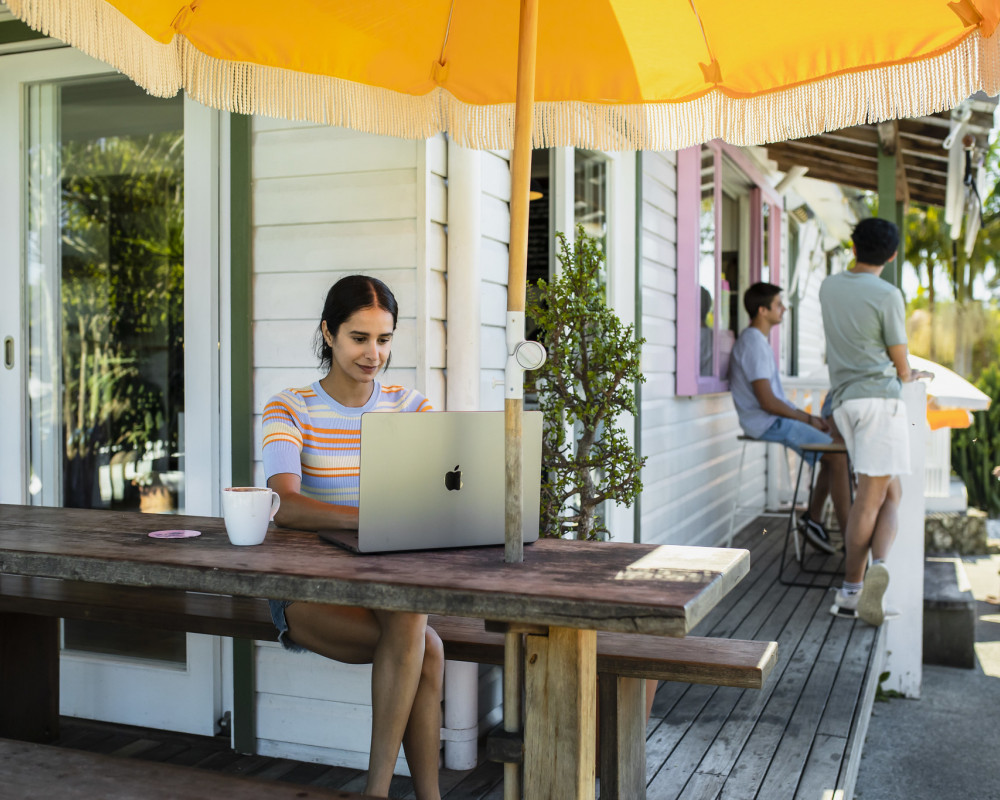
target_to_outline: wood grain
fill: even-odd
[[[108,585],[48,578],[33,578],[0,574],[0,611],[153,627],[169,630],[276,642],[277,638],[266,602],[260,599],[186,592],[177,590]]]
[[[265,600],[144,587],[139,588],[54,579],[0,575],[0,612],[140,625],[180,631],[276,642],[276,635]],[[623,676],[755,688],[762,687],[776,660],[777,643],[718,638],[694,637],[679,638],[600,631],[597,638],[597,672]],[[489,631],[482,620],[432,615],[429,620],[444,642],[447,659],[499,665],[504,664],[504,634]]]
[[[681,639],[635,634],[619,634],[600,631],[597,635],[596,665],[598,673],[620,676],[758,689],[762,688],[777,660],[777,642],[721,639],[707,637],[688,637]],[[482,621],[432,615],[429,621],[442,638],[447,659],[499,665],[503,663],[503,634],[485,631]]]
[[[186,800],[217,800],[236,796],[242,800],[362,800],[365,795],[272,781],[230,776],[201,769],[115,757],[0,738],[0,782],[5,797],[16,798],[58,797],[63,800],[175,800],[182,797]]]
[[[593,800],[595,787],[596,707],[596,632],[551,627],[548,636],[526,635],[525,705],[529,712],[525,724],[524,792],[526,797],[542,800]]]
[[[694,576],[687,562],[672,575],[666,568],[652,578],[622,579],[631,565],[655,551],[668,563],[671,553],[693,549],[636,544],[541,540],[525,548],[523,564],[505,564],[502,547],[472,548],[363,556],[341,551],[309,532],[272,529],[262,546],[235,547],[227,540],[221,518],[170,516],[170,526],[203,531],[201,537],[173,540],[150,539],[147,532],[165,526],[163,517],[131,513],[2,505],[0,509],[0,573],[61,578],[108,584],[170,588],[247,597],[268,597],[582,628],[683,636],[747,573],[750,558],[745,550],[701,548],[709,568]]]
[[[645,797],[645,774],[646,768],[645,737],[646,687],[644,680],[606,675],[599,678],[600,701],[599,706],[601,800],[636,800]]]

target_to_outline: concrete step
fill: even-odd
[[[975,665],[975,645],[976,603],[961,559],[957,557],[933,556],[925,559],[923,633],[923,663],[973,669]]]

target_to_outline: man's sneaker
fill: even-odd
[[[877,563],[870,566],[866,572],[857,605],[857,612],[859,617],[866,622],[876,627],[882,624],[886,616],[883,601],[884,595],[889,583],[889,572],[883,563]]]
[[[798,527],[804,538],[811,544],[818,549],[828,554],[833,554],[837,551],[832,544],[828,533],[820,522],[813,520],[807,511],[800,516],[798,523]]]
[[[836,616],[851,619],[856,619],[858,615],[858,604],[860,592],[856,592],[852,594],[845,593],[843,589],[838,589],[836,593],[834,603],[830,609],[830,613]]]

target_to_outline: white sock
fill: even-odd
[[[884,564],[884,559],[878,558],[877,559],[873,559],[872,563],[872,567],[878,564]]]
[[[842,585],[842,590],[845,594],[850,595],[860,592],[863,587],[863,583],[851,583],[844,581]]]

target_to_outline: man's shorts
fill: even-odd
[[[833,413],[833,418],[845,442],[854,472],[870,476],[894,476],[910,474],[909,424],[904,402],[900,399],[878,398],[857,398],[843,401]]]
[[[830,444],[833,438],[810,425],[784,417],[779,417],[766,432],[757,438],[767,441],[782,444],[791,449],[813,466],[821,454],[814,452],[805,455],[801,449],[802,445],[811,444]]]

